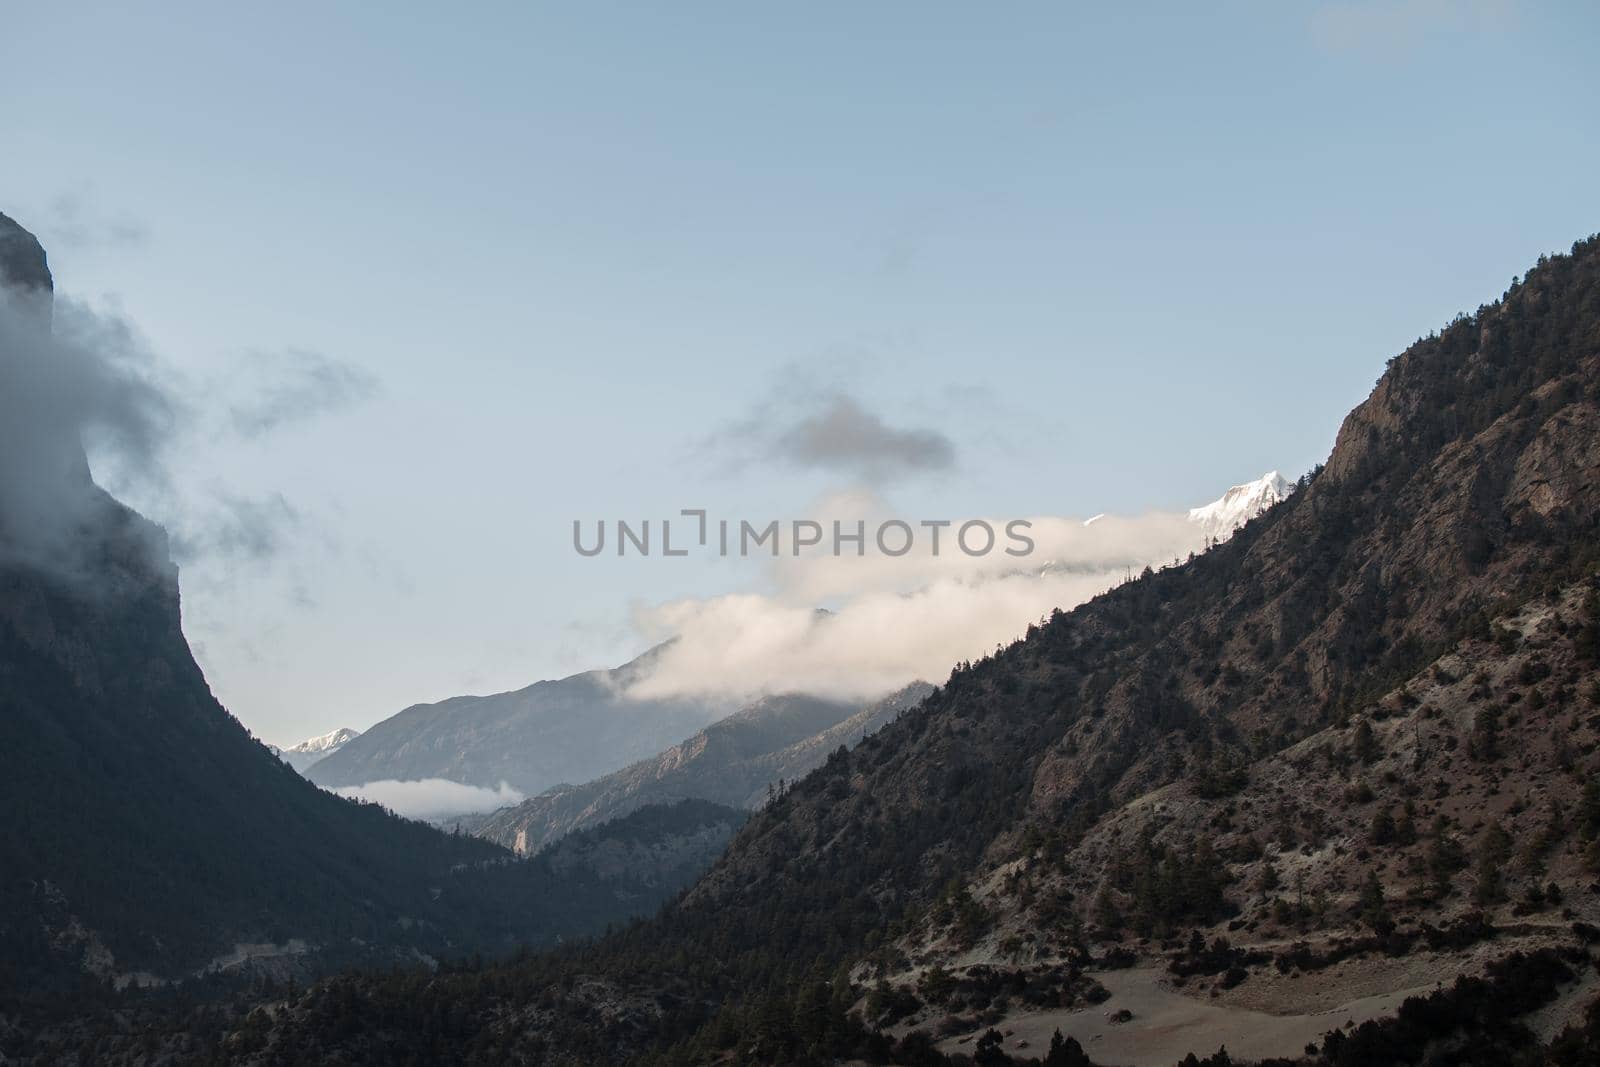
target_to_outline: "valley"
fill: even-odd
[[[1600,1046],[1600,237],[1540,260],[1496,302],[1459,317],[1391,359],[1369,397],[1346,416],[1328,459],[1292,484],[1274,471],[1187,515],[1205,550],[1143,569],[1079,605],[1062,605],[992,652],[869,701],[783,691],[753,701],[631,694],[670,641],[626,664],[497,694],[414,705],[360,733],[342,729],[282,752],[258,742],[214,697],[184,634],[169,535],[96,485],[73,427],[41,421],[26,485],[0,480],[0,796],[10,816],[0,853],[0,1056],[23,1063],[344,1063],[1077,1065],[1592,1064]],[[0,215],[0,263],[14,345],[51,354],[51,275],[39,242]],[[322,789],[429,780],[527,794],[517,804],[432,827]]]

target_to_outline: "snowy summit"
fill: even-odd
[[[275,746],[269,746],[281,759],[288,763],[298,772],[303,772],[314,763],[336,752],[350,741],[359,736],[361,732],[348,728],[339,728],[329,733],[308,739],[288,748],[279,749]]]
[[[1188,514],[1190,521],[1200,525],[1209,536],[1219,541],[1225,540],[1250,520],[1288,497],[1294,490],[1294,485],[1274,469],[1253,481],[1232,487],[1219,499],[1203,506],[1191,509]]]

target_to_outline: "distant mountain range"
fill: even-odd
[[[654,648],[620,668],[582,673],[559,680],[541,681],[516,691],[486,696],[461,696],[430,704],[413,705],[375,725],[306,769],[308,779],[328,788],[359,786],[378,781],[443,779],[493,790],[505,782],[524,795],[533,795],[560,784],[587,781],[655,753],[735,709],[733,704],[697,699],[637,700],[624,694],[647,669],[658,650]]]
[[[268,744],[267,748],[302,775],[313,764],[339,751],[344,745],[360,736],[360,732],[349,728],[340,728],[326,734],[306,740],[285,749]]]
[[[748,810],[760,806],[779,783],[794,781],[823,764],[832,752],[855,745],[933,692],[933,686],[920,681],[865,707],[796,694],[767,697],[654,756],[584,785],[558,788],[486,817],[473,826],[473,832],[524,854],[534,853],[574,830],[615,819],[645,805],[694,798]]]
[[[593,817],[571,814],[594,803],[594,812],[622,810],[594,798],[617,797],[618,780],[595,781],[627,767],[624,776],[644,773],[635,764],[669,758],[681,739],[737,710],[731,703],[692,698],[637,700],[626,695],[632,684],[648,675],[663,645],[620,667],[537,683],[516,691],[487,696],[465,696],[410,707],[330,749],[323,758],[297,755],[289,761],[315,782],[331,789],[348,789],[378,782],[415,782],[440,779],[493,790],[505,784],[530,797],[527,820],[515,821],[516,831],[494,831],[495,839],[513,845],[521,833],[529,843],[548,840],[539,826],[589,825]],[[1291,495],[1294,485],[1273,470],[1254,481],[1232,487],[1219,500],[1191,510],[1187,516],[1215,543],[1228,539],[1241,526]],[[720,789],[682,792],[742,806],[745,799]],[[803,698],[792,693],[775,699],[779,704],[747,709],[755,715]],[[676,786],[660,785],[662,795],[672,795]],[[561,794],[560,802],[538,794]]]

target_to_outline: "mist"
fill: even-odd
[[[51,298],[48,290],[0,288],[0,463],[0,541],[7,556],[68,573],[76,571],[95,511],[107,505],[91,479],[86,446],[104,459],[111,483],[140,485],[162,493],[167,488],[163,453],[183,407],[155,377],[151,357],[126,321],[98,313],[75,300]]]
[[[340,796],[377,803],[404,817],[422,820],[489,811],[520,803],[526,796],[503,781],[496,789],[474,786],[441,778],[416,780],[382,780],[333,790]]]
[[[112,495],[158,523],[144,547],[155,564],[224,561],[264,568],[310,534],[307,517],[282,493],[271,489],[249,494],[227,485],[186,486],[175,474],[181,454],[226,438],[256,440],[371,398],[380,390],[376,378],[362,368],[301,348],[279,354],[248,352],[229,375],[198,383],[182,376],[153,353],[130,320],[40,287],[0,286],[0,557],[92,584],[94,576],[86,571],[86,552],[98,536]]]

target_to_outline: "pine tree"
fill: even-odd
[[[1373,762],[1381,753],[1373,730],[1370,721],[1364,718],[1358,724],[1354,733],[1353,746],[1356,757],[1364,764]]]
[[[1064,1038],[1058,1028],[1053,1034],[1047,1054],[1042,1063],[1042,1067],[1092,1067],[1091,1061],[1078,1041],[1071,1037]]]
[[[978,1067],[1008,1067],[1012,1061],[1003,1050],[1003,1036],[996,1030],[991,1028],[980,1037],[975,1046],[973,1062]]]
[[[1368,839],[1373,846],[1380,847],[1388,845],[1395,841],[1397,836],[1397,826],[1394,817],[1387,808],[1380,808],[1374,815],[1369,830]]]
[[[1577,815],[1578,830],[1585,840],[1600,839],[1600,779],[1590,778],[1584,788]]]
[[[1427,856],[1428,870],[1434,884],[1436,895],[1445,896],[1450,892],[1454,875],[1467,864],[1461,845],[1447,830],[1443,817],[1439,816],[1435,819],[1432,830],[1432,837]]]
[[[1503,880],[1503,867],[1509,856],[1511,841],[1510,836],[1497,821],[1489,826],[1480,842],[1475,871],[1476,879],[1473,896],[1476,904],[1487,905],[1500,901],[1504,896]]]
[[[1417,833],[1415,821],[1416,813],[1416,806],[1414,800],[1407,798],[1400,817],[1396,820],[1394,836],[1396,843],[1408,846],[1414,844],[1417,839]]]
[[[1356,910],[1358,917],[1382,937],[1386,937],[1393,932],[1395,925],[1394,920],[1390,917],[1382,884],[1375,871],[1370,871],[1359,895]]]
[[[1108,886],[1102,885],[1094,901],[1092,919],[1103,934],[1113,934],[1122,927],[1122,917]]]

